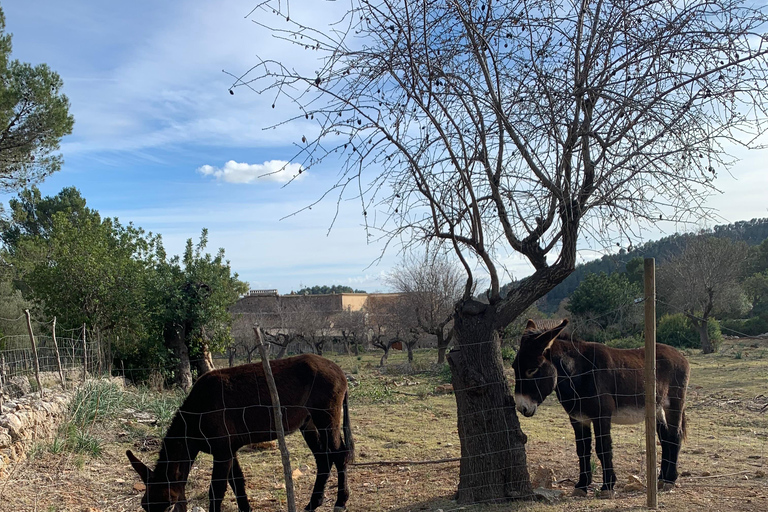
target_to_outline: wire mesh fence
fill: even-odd
[[[458,486],[462,462],[461,443],[485,442],[488,458],[504,452],[505,447],[492,444],[498,432],[491,428],[460,440],[457,427],[458,422],[487,422],[494,413],[515,414],[514,408],[526,405],[526,399],[458,417],[455,397],[434,391],[445,382],[445,374],[397,372],[406,365],[404,353],[392,356],[389,369],[378,369],[376,354],[363,353],[358,357],[327,353],[344,369],[349,381],[349,416],[357,454],[355,463],[347,467],[350,507],[371,510],[458,510],[465,506],[450,499]],[[590,499],[603,484],[606,447],[610,446],[612,457],[605,464],[615,472],[618,506],[642,506],[645,478],[643,424],[623,424],[638,418],[642,392],[625,385],[642,380],[641,369],[600,368],[596,354],[566,346],[559,349],[559,368],[569,372],[563,388],[574,393],[571,400],[552,388],[533,416],[518,414],[522,430],[527,436],[525,467],[511,462],[505,468],[474,466],[477,478],[494,478],[501,471],[527,470],[536,484],[563,493],[562,503],[551,505],[553,510],[568,510],[574,499]],[[731,352],[706,357],[692,350],[685,353],[693,368],[686,395],[687,438],[678,453],[678,487],[658,499],[666,508],[706,509],[706,500],[736,499],[733,510],[756,510],[765,502],[764,483],[768,442],[768,400],[764,393],[768,371],[767,343],[751,340],[742,345],[760,344],[740,360]],[[53,476],[54,484],[33,486],[21,480],[38,481],[35,473],[51,464],[52,454],[24,461],[10,481],[17,489],[11,499],[22,510],[24,489],[40,503],[56,503],[53,494],[71,489],[94,489],[71,498],[73,507],[60,510],[80,510],[87,504],[101,510],[137,510],[144,492],[124,453],[129,448],[151,468],[155,468],[163,437],[170,433],[169,442],[192,438],[210,450],[217,444],[243,435],[254,442],[275,428],[242,420],[262,405],[233,403],[233,396],[256,396],[255,392],[230,393],[222,383],[207,395],[220,399],[223,406],[209,408],[206,413],[191,413],[183,422],[185,435],[174,434],[148,404],[125,407],[94,432],[106,439],[106,457],[85,459],[83,470]],[[236,510],[244,488],[252,507],[265,510],[285,510],[285,495],[276,450],[242,448],[225,474],[207,454],[194,458],[186,451],[185,500],[207,509],[210,484],[227,489],[221,510]],[[293,466],[299,470],[296,477],[297,500],[302,507],[312,498],[317,476],[328,478],[326,495],[329,502],[338,498],[338,477],[329,451],[320,450],[320,462],[311,449],[312,436],[333,437],[336,433],[321,428],[287,438]],[[488,383],[454,391],[475,398],[485,387],[505,384],[512,395],[517,387],[529,389],[528,399],[547,391],[541,369],[530,375],[506,365],[506,382]],[[63,365],[70,370],[82,369],[82,340],[76,337],[60,344]],[[31,375],[22,337],[15,346],[7,344],[3,355],[20,350],[15,375]],[[227,429],[222,434],[195,432],[204,415],[221,418]],[[38,353],[42,370],[55,371],[48,339],[41,335]],[[661,397],[661,414],[669,426],[682,407]],[[659,471],[671,463],[670,440],[659,440]],[[584,487],[589,498],[568,498],[588,469],[593,481]],[[96,342],[87,342],[89,372],[97,374]],[[300,409],[328,416],[335,415],[332,409],[304,404]],[[418,351],[417,357],[434,359],[435,351]],[[168,481],[166,490],[176,489],[183,479]],[[585,428],[591,429],[591,443],[587,452]],[[289,404],[282,410],[289,417],[297,408]],[[622,406],[612,408],[603,399],[607,396]],[[69,454],[68,465],[76,466],[78,456]],[[217,366],[228,366],[228,360],[216,359]],[[235,424],[244,424],[245,431],[236,431]],[[112,373],[123,374],[118,364]]]

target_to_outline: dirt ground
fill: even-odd
[[[619,482],[615,499],[569,497],[578,469],[572,428],[553,395],[532,418],[520,418],[529,439],[527,450],[530,473],[542,468],[554,475],[554,489],[563,491],[563,497],[553,503],[510,503],[461,507],[451,500],[459,481],[459,462],[415,464],[419,461],[450,459],[460,456],[454,396],[432,393],[445,377],[437,372],[402,374],[404,354],[390,356],[390,371],[382,375],[375,367],[376,353],[360,358],[335,358],[360,384],[351,390],[351,414],[359,464],[351,468],[349,511],[469,511],[486,512],[506,510],[538,511],[645,510],[645,490],[625,491],[624,486],[633,475],[645,480],[643,425],[617,425],[613,427],[614,461]],[[768,340],[728,340],[716,355],[689,354],[692,370],[688,406],[689,436],[680,456],[681,477],[676,488],[659,496],[660,510],[766,511],[768,502]],[[56,454],[37,448],[28,459],[15,465],[8,479],[0,480],[0,511],[100,511],[141,511],[137,477],[123,453],[130,448],[152,467],[162,432],[123,416],[93,427],[102,444],[103,454],[96,458],[64,452]],[[262,450],[243,450],[240,454],[253,510],[272,511],[286,510],[279,452],[274,447]],[[290,436],[288,445],[292,455],[298,508],[305,505],[315,479],[314,461],[300,436]],[[187,491],[192,506],[207,508],[207,488],[210,475],[210,457],[201,456],[192,471]],[[332,476],[326,491],[326,505],[320,510],[332,510],[336,480]],[[225,501],[224,511],[237,511],[231,491]],[[417,354],[424,368],[436,354],[426,352]],[[382,461],[403,461],[392,465],[363,465]],[[600,483],[599,467],[595,479]]]

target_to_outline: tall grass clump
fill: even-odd
[[[79,454],[85,454],[94,457],[100,456],[102,452],[101,441],[92,433],[95,423],[114,418],[124,405],[125,393],[121,386],[113,382],[103,381],[97,381],[87,383],[77,389],[70,403],[67,419],[59,428],[58,435],[49,446],[49,450],[53,453],[59,453],[64,450]]]

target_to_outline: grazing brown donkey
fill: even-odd
[[[616,479],[612,461],[611,423],[638,423],[644,420],[644,349],[613,349],[602,344],[582,341],[561,333],[568,321],[548,330],[538,329],[533,320],[529,320],[513,365],[515,372],[515,400],[519,411],[527,417],[532,416],[539,405],[554,389],[561,404],[568,414],[575,433],[580,470],[579,479],[575,486],[574,495],[583,497],[592,479],[590,460],[592,439],[590,424],[594,427],[597,454],[602,465],[603,479],[602,489],[608,496],[612,495]],[[658,483],[660,489],[670,489],[678,477],[677,462],[681,443],[686,438],[685,397],[690,371],[688,362],[680,352],[668,345],[656,344],[657,384],[657,432],[662,448],[661,470]]]
[[[209,512],[219,512],[228,482],[235,494],[239,510],[250,511],[243,474],[236,456],[237,449],[247,445],[276,439],[276,430],[271,409],[271,400],[261,362],[212,371],[200,377],[177,412],[164,438],[155,470],[151,470],[128,450],[127,455],[133,467],[147,486],[141,504],[147,512],[162,511],[184,512],[188,509],[185,488],[192,464],[199,452],[211,453],[214,459],[209,495]],[[300,429],[317,462],[317,477],[307,510],[313,511],[322,504],[325,487],[332,465],[336,466],[338,477],[338,494],[334,510],[344,510],[349,496],[346,469],[354,454],[347,403],[347,381],[344,373],[334,362],[313,354],[304,355],[273,361],[271,365],[280,400],[285,432],[289,433]]]

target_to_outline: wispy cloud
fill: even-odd
[[[218,181],[229,183],[246,184],[258,181],[268,181],[280,183],[286,183],[292,180],[301,179],[303,170],[300,164],[279,160],[266,161],[262,164],[255,164],[241,163],[230,160],[221,168],[208,165],[203,165],[196,170],[205,176],[213,177]]]

